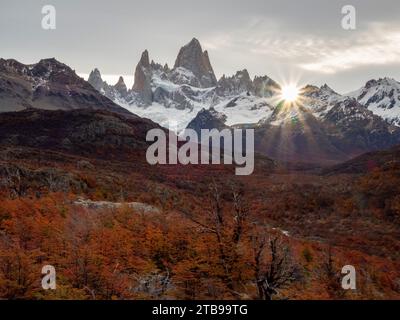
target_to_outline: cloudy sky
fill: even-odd
[[[143,50],[148,48],[151,58],[158,62],[173,65],[179,48],[195,37],[199,39],[204,49],[208,50],[213,67],[218,78],[224,74],[230,75],[240,69],[247,68],[251,75],[268,75],[280,82],[297,81],[299,85],[310,83],[319,85],[325,83],[343,94],[356,89],[372,78],[388,76],[400,80],[400,0],[394,0],[200,0],[155,0],[151,1],[117,0],[112,1],[98,0],[0,0],[0,58],[14,58],[25,63],[34,63],[42,58],[53,57],[69,65],[80,74],[88,74],[95,66],[112,81],[118,75],[125,75],[130,83],[136,65]],[[41,29],[42,7],[48,3],[57,9],[56,30],[45,30]],[[357,30],[343,30],[341,22],[343,15],[340,11],[344,5],[352,5],[356,8]]]

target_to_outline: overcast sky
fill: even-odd
[[[333,89],[343,93],[358,89],[369,79],[387,76],[400,80],[400,0],[394,0],[199,0],[161,0],[145,1],[123,0],[106,1],[102,0],[0,0],[0,58],[14,58],[25,63],[34,63],[42,58],[53,57],[71,66],[78,73],[87,75],[95,66],[110,79],[114,75],[132,76],[142,51],[148,48],[151,58],[160,63],[167,63],[173,66],[179,48],[195,37],[199,39],[204,49],[208,50],[217,79],[224,74],[230,75],[246,67],[252,76],[266,74],[280,82],[298,81],[300,86],[307,83],[320,85],[327,82]],[[45,30],[41,29],[42,5],[53,4],[57,11],[56,30]],[[357,30],[344,30],[341,25],[342,16],[341,7],[350,4],[355,6],[357,15]]]

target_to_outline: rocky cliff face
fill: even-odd
[[[115,85],[110,85],[106,83],[108,82],[103,81],[100,71],[98,69],[94,69],[90,74],[88,79],[88,83],[92,85],[95,89],[108,98],[113,101],[117,104],[119,104],[123,101],[128,97],[129,90],[128,90],[124,81],[123,77],[120,77],[118,81]]]
[[[236,74],[230,77],[226,77],[224,74],[219,81],[216,89],[216,93],[220,96],[238,95],[244,92],[249,93],[254,93],[254,88],[252,80],[251,80],[248,72],[245,68],[244,70],[236,72]]]
[[[135,77],[133,89],[133,92],[137,94],[138,99],[138,103],[141,103],[147,105],[151,104],[153,95],[152,94],[151,84],[152,72],[150,67],[149,56],[147,49],[142,54],[141,58],[135,70]]]
[[[197,39],[193,39],[190,43],[181,48],[175,63],[174,67],[171,71],[167,64],[163,66],[150,60],[148,50],[144,51],[138,64],[135,70],[135,76],[134,85],[131,92],[128,92],[125,97],[128,104],[142,105],[147,106],[154,102],[162,104],[169,108],[185,109],[187,108],[191,109],[193,105],[191,102],[196,100],[196,96],[202,93],[194,91],[191,87],[200,89],[216,86],[216,80],[207,52],[203,52],[200,44]]]
[[[125,98],[127,96],[128,92],[127,87],[124,81],[124,78],[121,76],[118,81],[114,86],[116,90],[121,96]]]
[[[94,88],[100,92],[102,92],[103,89],[104,91],[104,87],[106,84],[102,79],[100,71],[96,68],[90,73],[88,80],[88,81]]]
[[[217,82],[214,72],[209,59],[208,52],[206,51],[203,52],[200,42],[194,37],[189,43],[180,49],[179,53],[175,62],[174,69],[177,73],[177,74],[188,71],[192,73],[194,77],[187,79],[177,76],[175,77],[176,83],[183,84],[189,84],[193,86],[204,88],[212,87],[216,86]],[[186,81],[189,80],[189,83]]]
[[[201,135],[201,129],[206,129],[210,130],[214,129],[221,130],[229,128],[225,123],[228,118],[222,113],[218,112],[213,108],[208,109],[202,109],[192,121],[188,124],[187,128],[195,130],[200,137]]]

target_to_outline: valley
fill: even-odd
[[[13,59],[0,59],[0,297],[7,299],[245,299],[400,299],[400,189],[400,132],[396,118],[378,113],[384,108],[397,115],[397,81],[382,79],[371,82],[360,92],[346,96],[340,95],[328,86],[305,86],[290,104],[279,99],[280,85],[267,76],[250,77],[246,70],[216,80],[208,52],[203,50],[198,40],[194,39],[181,49],[173,68],[150,61],[148,51],[144,51],[136,69],[134,88],[128,89],[121,78],[115,86],[104,83],[98,70],[93,71],[87,83],[68,66],[54,59],[44,59],[35,64],[25,65]],[[164,125],[172,118],[179,121],[178,131],[188,128],[199,134],[202,129],[253,129],[255,139],[254,172],[247,176],[236,176],[234,164],[149,164],[145,154],[152,142],[145,139],[150,130],[171,134]],[[40,284],[40,270],[44,264],[53,265],[57,271],[57,291],[43,291]],[[357,290],[343,290],[340,285],[341,270],[344,265],[353,265],[357,273]]]
[[[319,299],[400,298],[397,282],[399,278],[400,216],[398,201],[400,172],[398,148],[382,152],[368,154],[334,167],[296,169],[260,155],[256,157],[254,174],[242,177],[234,175],[234,167],[225,165],[149,165],[145,160],[144,135],[137,130],[133,133],[130,128],[139,128],[137,123],[103,111],[28,111],[24,113],[0,114],[0,195],[1,265],[19,265],[21,274],[1,270],[2,297],[19,298],[136,299],[140,298],[215,299],[254,299],[258,297],[254,280],[253,240],[265,237],[279,240],[279,250],[290,250],[290,266],[296,269],[295,277],[282,288],[274,298]],[[357,269],[358,291],[346,293],[336,286],[336,276],[325,272],[328,265],[339,273],[341,265],[353,264]],[[58,291],[43,293],[34,278],[43,262],[55,264],[60,278]],[[223,217],[224,238],[220,244],[212,231],[216,222],[213,215],[217,203]],[[230,237],[235,231],[236,212],[244,214],[239,241]],[[105,201],[120,204],[116,207],[94,205]],[[145,211],[129,203],[140,203],[150,208]],[[222,258],[218,252],[220,245],[229,258]],[[227,275],[222,267],[225,263],[232,269]],[[81,128],[71,136],[67,128]],[[70,137],[70,144],[62,143],[66,137]],[[23,276],[25,285],[17,285]],[[93,205],[81,206],[82,200]],[[34,140],[32,132],[41,133]],[[57,125],[59,119],[66,127]]]

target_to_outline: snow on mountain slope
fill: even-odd
[[[173,108],[166,108],[162,105],[158,103],[153,103],[149,106],[144,108],[136,105],[121,105],[133,113],[143,118],[148,118],[162,126],[178,133],[182,131],[196,115],[201,108],[195,111],[193,110],[180,110]]]
[[[305,87],[301,90],[302,100],[303,104],[307,106],[313,113],[317,118],[323,118],[333,107],[337,103],[341,101],[345,100],[345,98],[334,91],[329,86],[325,84],[319,88],[315,86],[309,85]]]
[[[156,71],[152,73],[150,84],[153,94],[153,102],[161,104],[167,108],[174,108],[182,110],[188,109],[191,110],[197,110],[207,104],[211,104],[214,98],[215,94],[214,88],[201,88],[186,84],[178,84],[174,82],[163,72]],[[130,101],[130,105],[136,104],[134,100]],[[180,67],[180,72],[183,72],[183,68]]]
[[[229,97],[221,101],[214,106],[213,106],[215,110],[222,113],[226,115],[226,124],[230,126],[237,124],[242,124],[257,123],[262,119],[270,116],[274,109],[270,103],[271,100],[266,98],[254,96],[246,93],[243,93],[239,95],[234,97]]]
[[[193,102],[193,108],[183,110],[172,107],[168,108],[163,104],[153,102],[150,106],[144,107],[133,104],[129,104],[123,101],[115,101],[122,106],[138,116],[150,119],[164,127],[169,127],[170,124],[176,123],[176,127],[177,132],[181,132],[196,116],[203,108],[208,109],[213,108],[226,116],[226,125],[231,126],[237,124],[257,123],[262,119],[268,117],[272,114],[274,108],[269,104],[267,99],[253,96],[248,96],[243,94],[236,97],[229,97],[217,102],[216,104],[206,100]],[[175,130],[175,128],[170,128],[171,130]]]
[[[394,79],[388,78],[379,78],[381,79],[368,81],[364,87],[347,95],[348,96],[356,98],[358,102],[366,107],[375,114],[381,117],[390,123],[395,125],[400,126],[400,83]]]
[[[148,85],[151,92],[151,99],[150,103],[144,103],[142,93],[135,90],[128,90],[127,94],[123,95],[117,91],[116,87],[109,85],[101,79],[100,73],[96,70],[93,72],[96,76],[89,77],[89,82],[100,92],[105,95],[119,105],[140,116],[148,118],[156,122],[165,127],[169,127],[170,122],[176,122],[178,132],[185,128],[189,122],[193,119],[200,110],[206,106],[211,106],[214,100],[215,92],[215,88],[198,88],[185,84],[181,85],[173,82],[167,76],[164,71],[155,68],[151,72],[148,81]]]
[[[90,75],[88,81],[96,89],[119,105],[140,116],[149,118],[163,126],[167,126],[172,121],[177,123],[177,132],[185,128],[189,123],[203,108],[208,109],[213,107],[227,116],[227,125],[231,125],[243,123],[255,123],[271,114],[273,109],[267,99],[271,99],[278,91],[279,85],[268,76],[256,77],[252,81],[246,69],[242,70],[230,77],[223,77],[217,82],[207,52],[203,51],[198,40],[194,39],[183,47],[177,57],[174,68],[170,69],[167,64],[163,65],[150,61],[148,50],[144,51],[139,62],[136,67],[134,84],[132,89],[127,89],[122,76],[116,86],[108,85],[102,78],[100,73],[96,68]]]
[[[127,88],[122,76],[116,85],[109,85],[102,79],[99,71],[95,69],[87,81],[96,89],[119,105],[140,116],[148,118],[168,128],[172,121],[177,127],[171,129],[180,132],[204,109],[212,109],[226,116],[225,124],[229,126],[270,122],[270,125],[280,126],[288,121],[302,121],[293,109],[280,115],[279,119],[269,121],[280,102],[280,85],[267,76],[256,77],[252,80],[246,68],[229,77],[224,75],[217,81],[207,52],[203,50],[198,40],[194,39],[181,48],[172,70],[167,64],[163,65],[150,60],[148,50],[144,51],[135,69],[134,84],[132,88]],[[357,91],[345,96],[338,94],[326,84],[320,87],[308,85],[302,89],[298,103],[303,108],[307,110],[319,121],[323,122],[337,120],[337,126],[356,127],[361,123],[373,123],[367,127],[374,131],[378,126],[378,120],[372,121],[372,115],[375,114],[389,123],[400,126],[400,83],[392,79],[386,78],[367,82],[366,86]],[[358,103],[352,103],[352,99]]]
[[[138,101],[138,93],[132,91],[126,99],[120,99],[117,103],[134,113],[140,116],[149,118],[163,126],[178,132],[182,131],[188,124],[204,106],[211,106],[215,97],[215,88],[200,88],[185,84],[177,84],[171,80],[177,74],[169,75],[164,71],[159,69],[151,71],[150,87],[152,91],[152,102],[147,105],[141,105]],[[184,82],[189,81],[189,77],[193,75],[189,70],[185,70],[183,67],[179,67],[180,81]],[[185,79],[182,79],[183,75],[185,75]]]

